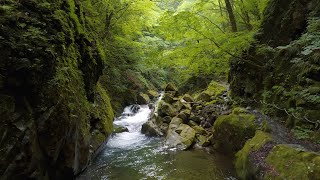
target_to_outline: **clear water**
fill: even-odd
[[[137,180],[150,179],[160,180],[164,179],[173,180],[208,180],[233,179],[233,173],[232,160],[229,158],[220,154],[211,154],[203,150],[177,151],[174,149],[169,149],[164,146],[162,138],[150,138],[140,133],[142,124],[147,121],[151,113],[149,106],[140,106],[139,112],[135,113],[131,112],[132,106],[125,108],[123,115],[116,119],[114,124],[126,126],[130,132],[125,132],[113,135],[100,153],[96,157],[91,165],[78,179],[107,180]]]

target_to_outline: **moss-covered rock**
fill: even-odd
[[[266,159],[266,163],[273,169],[267,172],[262,179],[318,179],[320,176],[320,154],[312,152],[309,152],[304,149],[300,147],[296,147],[292,145],[276,145],[270,152]]]
[[[165,92],[172,91],[177,92],[178,90],[178,88],[172,83],[168,83],[165,88]]]
[[[221,95],[226,91],[226,87],[214,81],[213,81],[208,85],[207,89],[198,94],[195,94],[195,99],[198,101],[209,102],[216,99],[219,95]]]
[[[178,120],[172,120],[169,126],[169,130],[168,130],[165,142],[166,145],[170,147],[175,147],[179,149],[184,150],[190,148],[192,144],[193,145],[195,138],[195,131],[189,126],[185,124],[182,124],[182,120],[176,119]],[[180,124],[178,123],[181,122]],[[179,124],[178,126],[176,125]]]
[[[113,133],[117,133],[128,132],[129,131],[127,127],[116,125],[114,125],[113,132]]]
[[[177,110],[174,108],[169,104],[163,101],[160,101],[159,103],[158,110],[158,114],[163,117],[166,116],[174,117],[177,113]]]
[[[264,161],[266,157],[271,149],[266,150],[266,149],[264,145],[272,141],[271,135],[258,130],[253,138],[247,141],[242,149],[236,153],[235,168],[236,166],[237,175],[242,179],[257,179],[261,178],[262,174],[261,174],[263,170],[266,170],[266,166]],[[254,157],[253,154],[258,152],[260,152],[258,156]],[[272,145],[271,148],[273,147]]]
[[[154,119],[153,121],[152,119],[148,121],[142,125],[142,127],[141,132],[146,135],[152,137],[156,137],[163,136],[163,134],[161,130],[158,126],[154,121]]]
[[[137,103],[141,105],[150,103],[150,99],[148,95],[143,93],[139,93],[137,97]]]
[[[219,117],[218,118],[215,122],[212,129],[213,135],[214,148],[227,153],[234,153],[240,150],[243,146],[247,140],[253,137],[257,128],[257,126],[254,122],[256,118],[254,115],[250,114],[232,114],[228,115],[224,115]]]
[[[159,93],[156,91],[152,90],[148,90],[148,93],[147,93],[151,99],[155,99],[159,97]]]
[[[163,101],[170,104],[174,102],[174,98],[173,100],[174,96],[173,98],[172,94],[168,93],[164,93],[162,99]]]

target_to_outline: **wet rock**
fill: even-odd
[[[137,103],[141,105],[150,103],[150,99],[148,95],[143,93],[139,93],[139,95],[137,97]]]
[[[129,131],[127,127],[116,125],[114,125],[113,133],[117,133],[128,132]]]
[[[156,124],[153,120],[149,120],[149,121],[143,124],[142,127],[141,132],[146,135],[152,137],[156,137],[163,136],[163,134],[161,130]]]

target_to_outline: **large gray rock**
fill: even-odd
[[[196,134],[195,130],[190,127],[189,125],[183,124],[182,123],[182,119],[176,117],[172,119],[167,133],[165,144],[170,147],[175,147],[179,149],[184,150],[189,148],[193,145],[195,138],[195,134]]]
[[[142,127],[141,132],[146,135],[152,137],[158,137],[163,136],[163,132],[162,134],[161,130],[156,124],[153,120],[149,120],[149,121],[143,124]]]

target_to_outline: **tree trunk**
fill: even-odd
[[[228,14],[232,30],[232,32],[237,32],[237,26],[234,14],[231,3],[230,4],[230,0],[225,0],[226,7]]]

